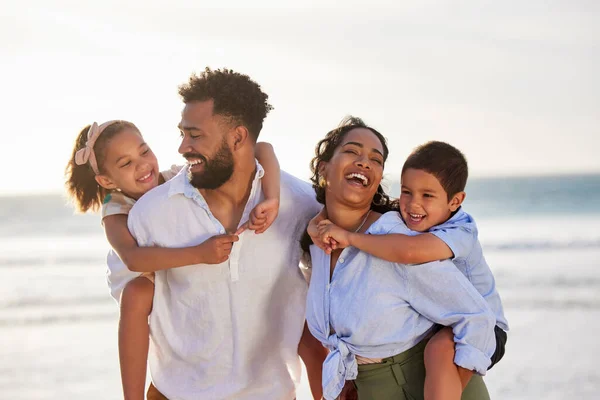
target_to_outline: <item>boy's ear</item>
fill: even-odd
[[[449,206],[451,212],[455,212],[461,205],[464,201],[466,197],[466,192],[462,191],[457,193],[450,199]]]
[[[95,178],[96,182],[102,187],[109,190],[113,190],[118,189],[116,185],[108,176],[104,175],[96,175]]]

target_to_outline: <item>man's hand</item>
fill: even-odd
[[[229,257],[234,242],[238,242],[239,238],[237,235],[227,234],[213,236],[202,243],[196,246],[198,250],[200,263],[207,264],[219,264],[226,261]]]
[[[247,229],[254,230],[256,234],[262,233],[268,229],[277,217],[279,208],[279,199],[267,199],[258,204],[250,213],[249,220],[240,226],[236,232],[237,236]]]

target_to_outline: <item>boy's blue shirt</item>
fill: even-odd
[[[499,327],[507,332],[509,328],[505,317],[501,300],[495,284],[495,280],[492,272],[484,257],[481,245],[478,239],[478,230],[474,218],[461,208],[449,219],[443,223],[430,228],[428,232],[434,235],[447,244],[455,256],[452,260],[454,264],[468,279],[487,302],[494,313]],[[398,225],[398,220],[403,222],[401,218],[397,218],[397,212],[393,211],[383,215],[381,222],[388,220],[390,224]],[[407,234],[414,236],[422,232],[413,231],[406,227]],[[381,223],[381,232],[370,232],[377,234],[385,234],[385,223]]]

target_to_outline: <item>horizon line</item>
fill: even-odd
[[[572,177],[595,176],[600,176],[600,171],[583,171],[579,172],[565,172],[543,173],[534,173],[526,175],[517,174],[495,175],[478,175],[470,176],[468,180],[490,180],[513,179],[520,179],[543,178],[557,177],[561,178]],[[65,190],[53,189],[46,189],[48,190],[30,191],[5,191],[7,192],[0,191],[0,198],[23,197],[50,196],[63,196],[67,198]],[[401,174],[395,173],[390,173],[388,174],[384,174],[383,179],[384,184],[394,184],[393,180],[398,180]],[[301,179],[307,182],[307,179]]]

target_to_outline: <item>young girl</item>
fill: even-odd
[[[113,249],[109,255],[108,281],[112,296],[120,303],[120,315],[118,339],[122,382],[125,400],[144,398],[149,339],[148,317],[151,311],[154,291],[154,271],[198,264],[218,264],[227,260],[234,242],[238,240],[237,233],[214,236],[199,245],[186,248],[139,247],[127,228],[127,215],[135,203],[143,194],[177,175],[183,167],[174,166],[169,170],[159,173],[157,159],[135,125],[129,122],[118,120],[85,127],[77,137],[71,158],[66,169],[67,191],[80,212],[95,211],[101,208],[102,220],[107,238]],[[265,199],[252,210],[249,221],[243,225],[257,233],[263,233],[277,217],[279,202],[279,165],[271,145],[267,143],[256,143],[256,157],[264,168],[263,187]]]

